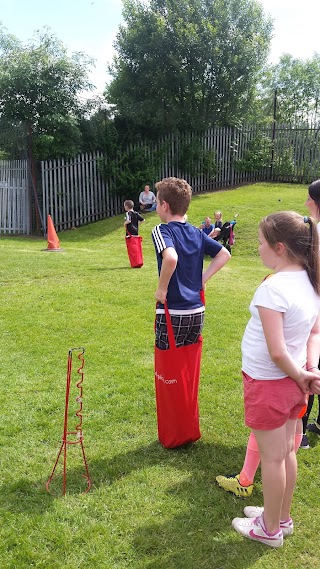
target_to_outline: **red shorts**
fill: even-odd
[[[288,419],[296,419],[300,416],[307,401],[307,395],[302,392],[297,384],[292,378],[288,377],[276,380],[255,380],[242,371],[244,390],[245,424],[252,429],[263,430],[270,430],[278,428],[284,425]]]

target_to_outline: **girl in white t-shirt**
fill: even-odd
[[[244,512],[247,517],[234,519],[231,526],[243,536],[277,548],[283,544],[283,535],[290,535],[293,530],[290,508],[296,479],[296,458],[294,443],[297,419],[305,403],[309,390],[320,393],[320,377],[318,371],[318,364],[320,348],[320,283],[319,240],[316,224],[311,218],[302,216],[294,212],[279,212],[262,219],[259,230],[259,253],[263,263],[275,273],[258,287],[250,306],[251,317],[244,333],[242,344],[242,364],[244,388],[245,422],[252,430],[256,439],[261,460],[262,481],[264,498],[264,508],[246,507]]]
[[[220,487],[234,494],[239,497],[250,497],[253,491],[255,475],[260,463],[260,458],[258,445],[253,432],[251,432],[249,438],[246,451],[245,459],[240,473],[229,476],[217,476],[216,480]],[[309,443],[306,431],[308,430],[320,435],[320,395],[318,395],[318,415],[317,420],[313,423],[308,423],[310,414],[314,400],[314,394],[309,395],[308,405],[303,408],[300,415],[301,420],[297,422],[297,427],[295,437],[295,451],[297,452],[299,448],[305,449],[309,449]],[[310,215],[317,223],[318,236],[320,233],[320,180],[316,180],[309,185],[308,192],[308,196],[305,204],[309,210]]]

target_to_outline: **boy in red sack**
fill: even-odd
[[[166,322],[164,312],[164,303],[167,299],[177,348],[183,346],[197,342],[203,328],[205,308],[202,299],[201,291],[205,288],[206,282],[224,266],[230,260],[230,253],[219,243],[209,238],[204,232],[186,222],[186,215],[192,195],[192,190],[190,186],[185,180],[173,177],[161,180],[156,184],[157,194],[157,211],[162,223],[152,229],[152,235],[157,257],[159,277],[158,285],[155,296],[157,302],[155,332],[157,348],[164,350],[168,349],[168,339]],[[212,259],[207,269],[203,272],[203,265],[204,255],[209,255]]]

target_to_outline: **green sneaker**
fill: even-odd
[[[239,480],[239,473],[238,475],[224,476],[217,476],[216,481],[220,487],[227,491],[232,493],[238,497],[250,497],[252,494],[254,485],[252,484],[248,486],[242,486]]]

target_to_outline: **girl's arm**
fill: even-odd
[[[155,295],[156,300],[163,304],[166,299],[168,286],[172,275],[176,268],[178,257],[176,250],[172,247],[168,247],[162,251],[162,264],[159,278],[158,285]]]
[[[308,393],[310,390],[310,381],[320,378],[313,370],[309,372],[299,367],[288,352],[283,333],[283,313],[272,310],[264,307],[257,306],[264,333],[269,353],[272,360],[287,376],[295,380],[304,393]],[[313,357],[315,356],[315,348],[312,349]],[[319,348],[318,350],[318,360],[319,358]]]
[[[320,394],[320,370],[318,369],[319,361],[320,332],[320,315],[315,323],[314,327],[311,331],[307,345],[307,369],[310,369],[313,373],[318,375],[318,378],[312,382],[311,387],[311,393]]]
[[[203,273],[202,277],[203,287],[205,288],[206,282],[224,266],[229,260],[231,256],[227,249],[223,247],[215,257],[211,261],[207,269]]]
[[[310,333],[307,345],[307,369],[311,368],[318,369],[319,360],[320,342],[320,315],[319,315]]]

